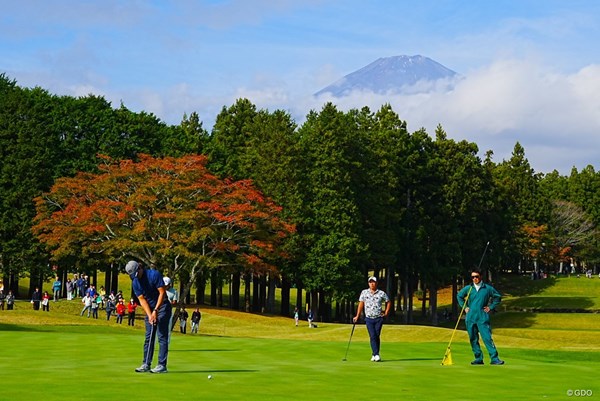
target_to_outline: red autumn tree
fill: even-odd
[[[185,299],[199,271],[215,269],[242,268],[255,272],[276,271],[273,261],[282,256],[281,241],[295,229],[279,218],[280,208],[254,188],[250,181],[222,181],[207,170],[205,156],[190,156],[158,159],[147,155],[139,155],[139,163],[128,160],[117,161],[104,157],[99,174],[81,173],[74,177],[58,179],[49,192],[36,199],[37,217],[33,229],[39,240],[47,246],[56,261],[66,257],[84,257],[91,254],[103,254],[110,258],[120,259],[135,258],[147,265],[189,279],[180,298]],[[181,275],[183,269],[187,274]]]

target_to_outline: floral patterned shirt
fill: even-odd
[[[385,310],[385,304],[390,300],[385,292],[377,289],[373,294],[370,289],[365,289],[360,293],[359,301],[364,302],[364,312],[366,317],[371,319],[376,318],[382,317]]]

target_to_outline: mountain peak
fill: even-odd
[[[389,57],[380,58],[315,93],[315,97],[325,93],[330,93],[335,97],[342,97],[354,91],[369,91],[380,94],[391,93],[402,93],[406,91],[413,93],[423,91],[414,86],[421,82],[434,82],[440,79],[449,79],[455,77],[457,73],[429,58],[419,55],[412,56],[401,55]]]

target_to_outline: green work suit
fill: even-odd
[[[464,287],[457,295],[457,299],[460,307],[462,308],[468,295],[467,306],[470,310],[466,314],[465,322],[471,345],[476,361],[482,361],[483,357],[481,348],[479,344],[479,333],[492,361],[498,361],[498,353],[492,337],[489,312],[488,314],[482,309],[486,306],[490,307],[490,312],[498,306],[501,300],[501,294],[490,285],[482,283],[478,291],[474,285]]]

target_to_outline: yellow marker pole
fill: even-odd
[[[466,297],[462,308],[460,313],[456,324],[446,351],[441,363],[441,365],[452,365],[453,363],[451,355],[451,344],[452,342],[461,318],[468,301],[469,296],[473,286],[471,285]]]

